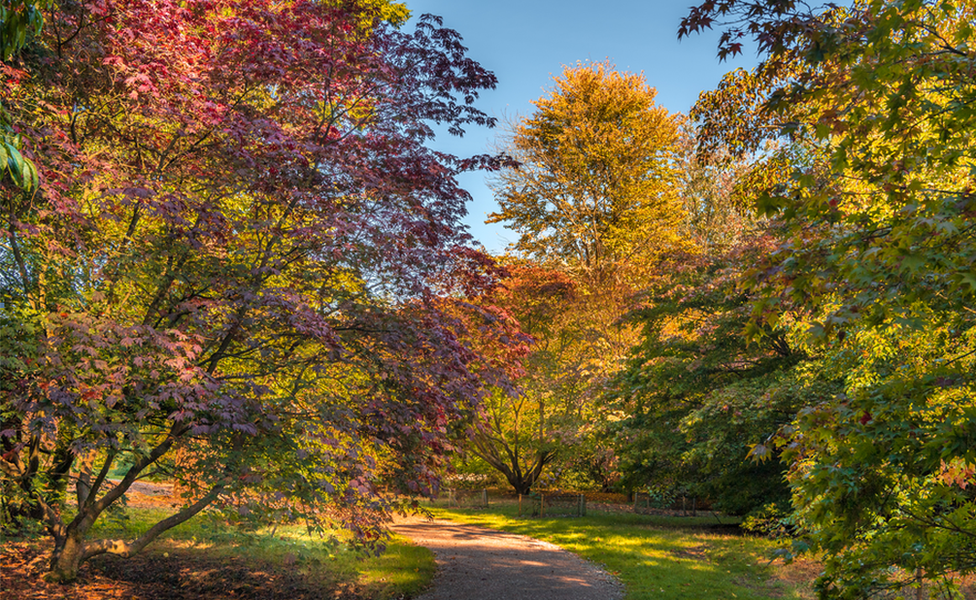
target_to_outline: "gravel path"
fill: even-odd
[[[614,600],[622,597],[622,588],[614,578],[594,565],[552,544],[515,534],[442,520],[429,521],[415,518],[397,522],[393,530],[434,551],[439,570],[431,589],[417,600]]]

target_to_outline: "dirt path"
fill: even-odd
[[[432,588],[417,600],[614,600],[622,597],[622,589],[617,581],[601,569],[554,545],[530,538],[505,532],[440,520],[428,521],[415,518],[398,522],[393,530],[434,551],[439,571]]]

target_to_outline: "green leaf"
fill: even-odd
[[[25,160],[20,152],[11,144],[5,141],[3,144],[7,150],[7,165],[14,183],[23,189],[25,187],[24,172],[24,166]]]

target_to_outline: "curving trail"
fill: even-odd
[[[414,518],[397,522],[393,527],[394,531],[434,551],[439,571],[432,588],[416,600],[614,600],[623,597],[621,585],[611,576],[596,566],[554,545],[520,535],[442,520],[427,520]]]

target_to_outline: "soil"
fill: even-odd
[[[296,569],[262,562],[249,557],[209,557],[199,549],[188,549],[176,541],[162,540],[155,542],[147,552],[130,558],[123,558],[107,555],[94,558],[83,565],[77,582],[65,585],[45,582],[42,578],[51,547],[51,542],[14,542],[4,539],[0,554],[0,600],[319,600],[326,598],[337,600],[366,600],[352,587],[324,591],[319,587],[308,584]],[[180,505],[171,484],[136,481],[126,493],[126,505],[137,508],[166,508]]]
[[[83,566],[77,583],[63,585],[44,582],[42,578],[49,548],[38,544],[5,542],[0,558],[0,600],[224,600],[237,599],[260,600],[317,600],[323,597],[321,589],[308,587],[300,576],[288,570],[239,558],[210,558],[197,552],[168,547],[164,544],[152,552],[127,559],[108,556],[94,558]],[[332,598],[359,599],[355,591],[338,590]]]
[[[431,589],[417,600],[614,600],[623,596],[622,587],[613,577],[595,565],[551,544],[515,534],[447,521],[414,518],[396,522],[393,530],[434,551],[439,570]]]

